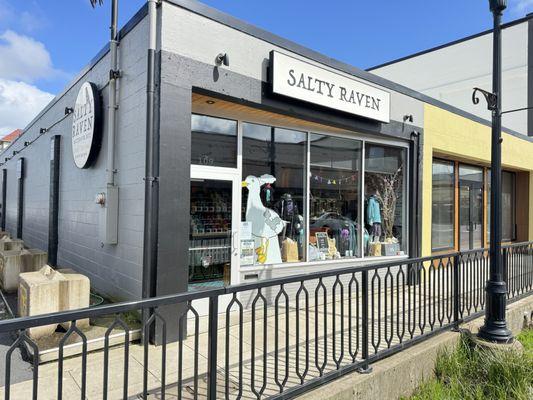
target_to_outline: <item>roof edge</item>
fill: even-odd
[[[407,60],[413,58],[446,48],[464,42],[492,33],[494,29],[490,29],[474,34],[458,39],[427,49],[383,63],[366,69],[367,73],[368,72]],[[533,18],[533,13],[529,13],[524,17],[511,21],[501,25],[502,29],[505,29],[522,23],[527,22]]]

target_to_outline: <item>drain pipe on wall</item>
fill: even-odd
[[[108,136],[107,141],[108,147],[107,158],[106,181],[107,186],[114,186],[115,166],[115,159],[114,155],[115,151],[116,114],[117,106],[117,81],[120,77],[120,72],[118,69],[118,48],[119,42],[117,25],[118,27],[118,0],[113,0],[112,4],[111,21],[110,32],[111,30],[110,45],[110,50],[111,68],[109,72],[109,83],[108,128]]]
[[[146,144],[145,177],[145,191],[143,265],[142,298],[147,298],[152,297],[155,293],[155,279],[157,260],[158,224],[158,208],[159,184],[158,180],[159,172],[159,139],[155,132],[154,109],[155,85],[155,59],[157,40],[156,34],[157,22],[157,0],[148,0],[149,37],[147,59],[146,116]],[[143,322],[150,316],[143,309]]]
[[[100,205],[99,212],[99,236],[102,246],[106,244],[110,245],[114,245],[118,243],[118,214],[119,192],[118,186],[115,185],[115,160],[116,112],[118,107],[117,102],[117,82],[121,75],[118,66],[118,48],[119,44],[118,29],[118,0],[113,0],[112,3],[110,33],[110,66],[108,88],[109,95],[108,110],[107,145],[106,182],[105,192],[97,195],[96,203]]]

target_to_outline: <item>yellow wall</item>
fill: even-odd
[[[449,156],[459,160],[469,161],[475,163],[490,164],[491,141],[491,128],[484,125],[431,105],[426,104],[424,117],[423,174],[422,188],[423,192],[422,209],[422,256],[431,255],[432,171],[432,160],[434,155]],[[530,175],[529,213],[529,240],[533,240],[533,143],[508,134],[504,133],[502,147],[502,163],[504,168],[532,171]]]

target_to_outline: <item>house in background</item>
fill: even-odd
[[[12,142],[18,138],[22,133],[22,129],[17,129],[6,135],[0,139],[0,150],[3,150],[10,146]]]

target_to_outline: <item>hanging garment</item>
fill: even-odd
[[[271,207],[274,202],[274,197],[275,191],[271,184],[267,183],[262,189],[261,194],[261,198],[266,207]]]
[[[375,223],[381,223],[382,221],[381,216],[380,205],[378,201],[374,195],[370,196],[370,197],[368,201],[367,210],[367,222],[369,225],[373,225]]]

